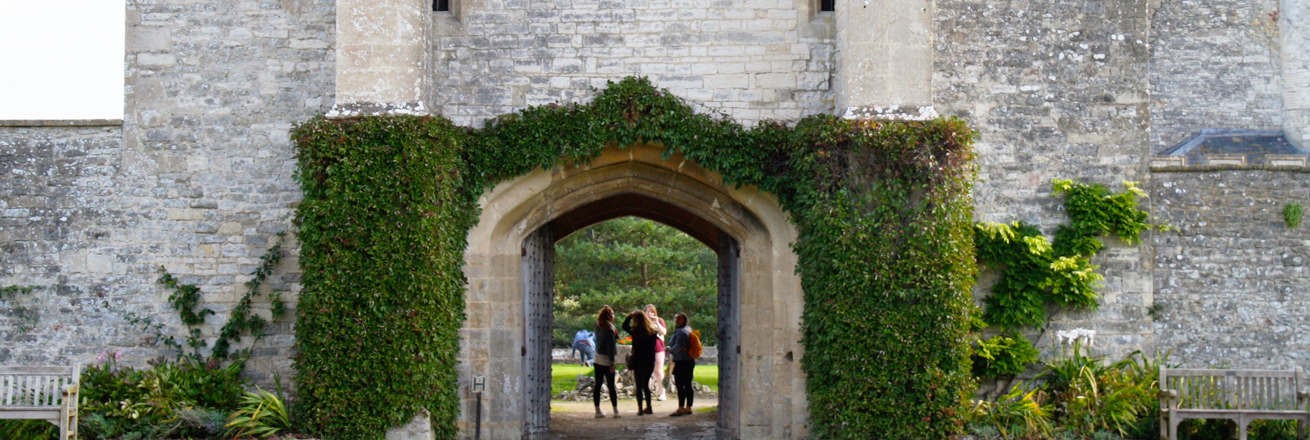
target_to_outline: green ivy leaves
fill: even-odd
[[[297,211],[303,276],[296,331],[301,424],[327,439],[374,439],[426,407],[440,438],[453,438],[459,410],[455,367],[464,302],[462,260],[467,230],[477,221],[477,198],[492,185],[537,169],[590,161],[606,147],[658,144],[720,174],[728,185],[751,185],[775,195],[801,231],[795,247],[805,295],[803,333],[813,436],[817,438],[863,438],[871,431],[898,438],[941,438],[958,430],[960,396],[969,393],[968,329],[975,311],[969,296],[976,276],[972,226],[973,132],[956,118],[914,122],[852,122],[824,115],[805,118],[793,126],[767,121],[747,130],[722,115],[699,114],[680,99],[640,78],[627,78],[601,91],[589,104],[536,106],[489,121],[482,130],[457,128],[441,117],[391,116],[309,121],[295,130],[299,180],[305,195]]]
[[[409,422],[419,410],[428,409],[440,438],[454,438],[459,410],[455,367],[464,308],[462,261],[466,233],[477,213],[464,188],[466,169],[462,155],[467,133],[441,118],[396,116],[334,120],[314,119],[295,130],[299,166],[297,177],[306,195],[295,215],[301,247],[302,291],[297,309],[295,361],[299,396],[298,419],[306,430],[329,439],[380,439],[390,427]]]

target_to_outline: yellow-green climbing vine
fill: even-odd
[[[1036,228],[1021,221],[1005,224],[986,222],[974,224],[978,263],[999,272],[999,277],[986,297],[983,318],[987,324],[1007,331],[1009,342],[995,339],[980,345],[978,351],[982,358],[1000,356],[1010,359],[1027,359],[1026,363],[1037,361],[1036,352],[1015,330],[1027,327],[1044,327],[1047,323],[1048,306],[1094,311],[1099,305],[1100,294],[1097,289],[1104,278],[1089,260],[1106,247],[1102,237],[1112,234],[1131,246],[1141,241],[1140,234],[1150,227],[1147,212],[1138,208],[1138,199],[1147,196],[1134,182],[1123,182],[1125,190],[1116,194],[1105,186],[1057,179],[1053,181],[1052,195],[1065,198],[1064,207],[1070,218],[1070,224],[1057,227],[1054,241],[1049,240]],[[1023,371],[1011,360],[1005,368],[982,370],[984,378],[1016,374]],[[1010,354],[1005,350],[1018,350]]]

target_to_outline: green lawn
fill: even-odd
[[[574,389],[576,385],[576,379],[578,374],[592,375],[594,370],[590,367],[584,367],[574,364],[552,364],[552,396],[557,396],[561,391]],[[695,381],[707,386],[718,392],[718,365],[696,365],[693,376]]]

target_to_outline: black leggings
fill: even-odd
[[[650,388],[650,380],[653,374],[654,366],[652,361],[652,365],[640,365],[633,368],[635,381],[638,407],[639,409],[643,408],[642,403],[643,397],[645,400],[646,408],[651,408],[652,392]]]
[[[694,392],[692,388],[693,375],[695,363],[695,360],[674,361],[673,374],[680,407],[692,407],[694,398]]]
[[[598,364],[594,364],[594,372],[593,399],[596,407],[600,407],[601,395],[602,377],[604,380],[603,384],[608,385],[610,401],[617,411],[617,397],[615,385],[615,374],[612,366],[603,366]]]

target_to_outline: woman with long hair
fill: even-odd
[[[662,401],[666,400],[666,394],[663,380],[665,377],[665,346],[664,337],[668,330],[664,320],[658,316],[658,312],[656,306],[652,304],[648,304],[643,308],[657,334],[655,353],[655,359],[654,368],[652,376],[653,388],[656,400]]]
[[[656,340],[659,340],[656,330],[644,311],[639,310],[629,313],[621,326],[632,338],[632,359],[627,368],[633,369],[638,405],[638,415],[653,414],[652,403],[652,393],[650,389],[650,380],[654,369]],[[643,408],[643,398],[645,403]]]
[[[597,316],[595,335],[595,357],[593,361],[594,373],[593,396],[597,418],[603,418],[604,414],[600,408],[602,384],[609,387],[609,397],[613,407],[613,417],[619,419],[620,415],[617,406],[617,394],[615,384],[615,364],[616,344],[618,332],[614,325],[615,313],[609,305],[605,305],[600,310]]]

